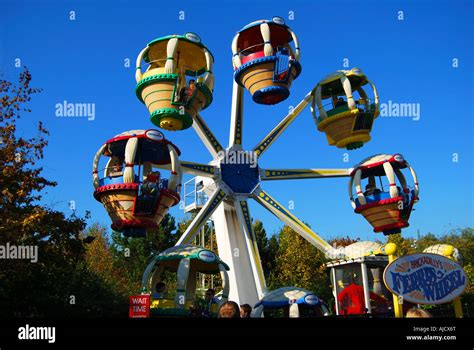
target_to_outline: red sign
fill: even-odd
[[[129,318],[149,318],[150,304],[150,297],[149,293],[144,295],[138,295],[130,296]]]

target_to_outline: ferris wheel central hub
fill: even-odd
[[[227,149],[224,153],[220,160],[220,172],[222,181],[225,183],[232,192],[240,194],[250,195],[260,182],[259,167],[258,168],[257,158],[253,152],[247,152],[249,151]]]

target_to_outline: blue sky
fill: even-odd
[[[50,142],[45,154],[44,175],[60,183],[43,197],[46,204],[69,213],[68,202],[74,199],[79,215],[90,209],[93,221],[110,224],[104,208],[92,197],[91,169],[93,156],[102,143],[114,135],[126,130],[152,128],[146,108],[135,97],[134,63],[137,53],[152,39],[174,33],[197,32],[215,56],[215,83],[214,103],[201,115],[222,143],[227,146],[233,74],[230,45],[235,32],[248,23],[258,19],[282,16],[299,37],[302,53],[302,74],[294,83],[288,100],[271,107],[255,105],[245,93],[244,147],[252,148],[324,75],[343,68],[343,59],[348,58],[350,67],[359,66],[376,85],[382,102],[420,103],[421,116],[418,121],[408,118],[380,118],[376,120],[371,141],[361,149],[349,152],[349,163],[343,163],[343,156],[347,151],[328,146],[324,135],[316,130],[308,107],[262,158],[260,164],[263,168],[349,168],[367,156],[378,153],[402,153],[416,170],[420,181],[420,200],[404,234],[413,237],[417,232],[443,234],[453,227],[473,226],[473,72],[473,3],[469,1],[284,1],[244,1],[234,2],[214,1],[149,2],[141,4],[134,1],[47,1],[1,0],[0,5],[0,66],[3,77],[13,81],[21,69],[15,67],[15,59],[28,66],[33,76],[34,86],[44,88],[31,102],[32,113],[21,120],[20,129],[24,135],[30,135],[38,120],[42,120],[51,133]],[[325,238],[344,235],[370,240],[380,238],[362,216],[354,214],[347,196],[347,178],[263,183],[263,188],[283,204],[294,201],[294,213]],[[165,136],[181,148],[183,160],[208,162],[211,158],[192,129],[179,132],[165,132]],[[96,103],[96,118],[92,121],[82,118],[59,118],[55,116],[55,104],[65,101],[76,103]],[[264,209],[251,202],[252,215],[262,221],[270,234],[283,225]],[[170,212],[179,218],[184,215],[176,206]],[[123,67],[127,58],[131,60],[131,68]],[[75,11],[75,21],[69,20],[70,11]],[[184,11],[185,21],[179,20],[179,11]],[[398,11],[403,11],[404,20],[398,20]],[[453,68],[453,58],[458,59],[459,67]],[[459,162],[453,162],[453,153],[458,154]],[[295,20],[287,20],[291,10]]]

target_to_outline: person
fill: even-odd
[[[211,313],[212,305],[218,303],[217,299],[215,297],[215,290],[211,288],[208,288],[205,295],[205,309],[203,313],[203,314],[208,315]]]
[[[184,103],[185,97],[186,97],[187,89],[185,77],[180,75],[180,76],[176,84],[176,92],[174,96],[174,102],[177,103]]]
[[[185,95],[186,100],[183,102],[186,104],[188,104],[191,100],[196,90],[196,84],[194,79],[192,79],[189,81],[189,85],[186,90],[186,97]]]
[[[244,304],[240,306],[240,317],[243,318],[249,318],[251,317],[252,307],[248,304]]]
[[[225,301],[220,307],[218,313],[218,318],[240,318],[240,312],[238,304],[232,301]]]
[[[417,307],[412,307],[414,308],[409,309],[406,314],[406,318],[432,318],[432,315],[428,311],[421,309]]]
[[[205,299],[207,302],[214,301],[215,297],[215,290],[213,288],[209,288],[209,290],[208,288],[205,295]]]
[[[164,282],[158,282],[155,287],[155,293],[153,293],[152,297],[156,299],[163,299],[165,294],[166,286]]]
[[[380,194],[381,193],[380,189],[376,188],[375,181],[373,181],[373,177],[372,176],[372,181],[369,181],[365,188],[364,196],[368,196]]]
[[[146,177],[141,189],[142,190],[142,194],[145,195],[154,196],[158,194],[159,190],[158,185],[159,185],[160,173],[158,172],[150,172]]]
[[[196,90],[196,83],[194,79],[191,79],[188,85],[183,86],[180,90],[179,95],[179,102],[185,105],[189,103],[193,96]]]
[[[367,313],[367,309],[365,307],[365,303],[364,290],[362,286],[356,284],[357,274],[354,273],[351,279],[351,283],[341,291],[337,297],[337,301],[341,304],[341,314],[345,315],[358,314],[363,314]],[[386,303],[386,299],[372,292],[369,292],[370,299],[375,301],[377,303]]]
[[[374,194],[376,188],[375,187],[375,186],[369,183],[369,184],[366,185],[364,193],[364,196],[369,196]]]
[[[339,97],[336,103],[335,104],[335,108],[336,108],[347,105],[347,102],[343,99],[345,98]]]
[[[118,177],[123,175],[123,168],[122,163],[117,163],[112,166],[112,170],[109,172],[109,176],[112,177]]]
[[[370,184],[367,184],[365,189],[364,196],[376,195],[381,193],[381,190],[375,187],[375,185],[373,185],[369,183]]]

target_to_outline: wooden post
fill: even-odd
[[[457,318],[463,318],[463,312],[461,300],[461,297],[458,297],[453,300],[453,304],[455,312],[456,319]]]

